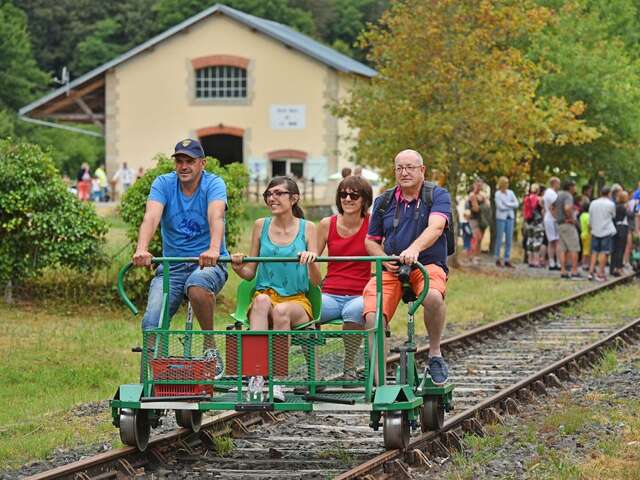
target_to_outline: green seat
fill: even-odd
[[[243,326],[248,329],[249,325],[247,313],[251,304],[255,291],[255,278],[250,281],[242,280],[238,287],[236,297],[236,310],[231,315],[237,322],[241,322]],[[309,322],[298,326],[296,329],[305,328],[312,324],[316,324],[320,320],[322,305],[322,294],[320,288],[309,283],[308,291],[306,295],[310,302],[312,307],[312,311],[313,319]]]

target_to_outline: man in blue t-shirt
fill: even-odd
[[[159,224],[163,243],[163,257],[199,257],[199,263],[183,263],[170,265],[170,278],[169,311],[172,318],[186,295],[189,299],[202,330],[213,330],[215,297],[223,287],[227,277],[226,266],[217,263],[220,256],[228,255],[224,239],[226,203],[227,199],[225,183],[221,178],[205,170],[206,162],[201,144],[192,138],[177,143],[173,156],[177,171],[156,177],[151,187],[133,261],[135,266],[151,266],[152,255],[148,250],[148,246]],[[147,307],[142,323],[143,331],[161,327],[162,299],[162,266],[160,266],[151,282]],[[205,347],[213,347],[213,338],[205,338]]]
[[[386,194],[376,199],[373,206],[365,247],[371,256],[399,256],[402,264],[411,265],[417,261],[424,265],[429,275],[429,290],[424,302],[424,322],[429,334],[429,360],[427,369],[434,383],[441,385],[448,380],[448,368],[441,355],[440,342],[446,318],[445,296],[448,270],[447,265],[447,244],[445,230],[451,218],[451,200],[448,192],[438,186],[433,187],[431,204],[422,200],[423,196],[425,166],[421,155],[416,150],[403,150],[395,157],[395,174],[397,182],[389,201],[382,210],[383,199]],[[400,266],[386,261],[382,275],[383,291],[383,313],[386,323],[390,321],[402,296],[402,289],[398,274]],[[376,279],[372,278],[363,291],[366,329],[375,328],[376,298]],[[411,286],[416,295],[423,291],[424,279],[419,269],[412,269],[409,277]]]

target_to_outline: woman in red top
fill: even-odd
[[[368,255],[363,244],[368,231],[369,217],[368,211],[372,203],[372,187],[364,178],[357,176],[348,176],[337,187],[336,198],[336,205],[339,213],[321,220],[318,230],[318,252],[322,254],[326,244],[329,256],[364,256]],[[360,330],[364,329],[362,292],[371,275],[371,266],[369,262],[331,262],[328,267],[328,271],[322,285],[322,305],[321,324],[341,317],[344,321],[343,330]],[[343,379],[348,381],[357,380],[355,365],[355,358],[360,346],[361,336],[345,337],[344,373]]]

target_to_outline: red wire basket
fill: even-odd
[[[150,362],[153,375],[154,387],[154,396],[174,396],[213,395],[213,385],[209,384],[201,384],[197,382],[213,381],[215,377],[216,363],[214,359],[205,359],[201,360],[178,358],[163,358],[159,359],[152,359]],[[194,383],[154,383],[158,381],[188,381]]]

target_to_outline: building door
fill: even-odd
[[[201,137],[200,139],[205,155],[218,159],[222,167],[230,163],[236,162],[243,163],[243,137],[234,135],[224,134],[214,134]]]

